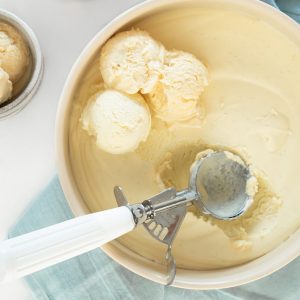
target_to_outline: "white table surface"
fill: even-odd
[[[0,122],[0,239],[5,239],[8,230],[15,222],[31,200],[49,181],[55,175],[54,135],[55,116],[60,93],[67,75],[72,65],[88,41],[109,21],[123,11],[142,0],[0,0],[0,8],[5,9],[14,13],[25,21],[34,31],[39,39],[44,57],[45,68],[42,83],[37,93],[27,107],[17,115]],[[30,289],[20,280],[15,282],[0,286],[0,300],[20,300],[33,298]]]

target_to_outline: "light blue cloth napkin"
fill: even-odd
[[[275,5],[277,5],[277,9],[278,8],[300,23],[300,0],[275,0]],[[273,2],[273,0],[269,0],[272,2]]]
[[[296,300],[300,299],[300,258],[295,260],[283,269],[261,280],[235,288],[211,291],[194,291],[162,286],[145,279],[129,271],[113,261],[99,249],[87,253],[26,277],[26,281],[32,289],[34,299],[43,300],[97,300],[101,299],[110,300],[149,300],[169,300],[196,299],[227,300],[248,299],[271,300]],[[9,232],[9,238],[22,234],[72,218],[73,215],[64,197],[58,178],[54,179],[48,186],[32,203],[13,229]],[[299,19],[300,7],[300,0],[277,0],[277,4],[292,16]],[[287,3],[298,4],[298,12],[290,7]],[[264,0],[270,4],[276,6],[274,0]]]

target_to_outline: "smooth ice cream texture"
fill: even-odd
[[[118,33],[105,44],[101,51],[100,58],[100,69],[104,82],[110,87],[126,93],[133,94],[140,92],[144,94],[152,91],[158,80],[159,76],[159,71],[163,62],[164,49],[162,45],[151,38],[147,32],[135,30]]]
[[[81,120],[84,129],[87,130],[88,134],[96,137],[97,146],[104,151],[114,154],[120,154],[134,151],[142,141],[145,141],[149,133],[151,126],[151,118],[149,110],[142,96],[138,94],[132,95],[122,93],[115,90],[102,90],[91,98],[82,115]]]
[[[29,62],[29,51],[27,46],[22,36],[18,33],[16,29],[6,23],[0,22],[0,67],[7,72],[11,81],[15,83],[21,78],[24,73]]]
[[[174,50],[175,51],[166,51],[165,59],[161,71],[161,77],[155,88],[148,96],[148,102],[158,118],[168,123],[175,123],[175,122],[188,120],[196,116],[200,113],[199,108],[199,98],[205,87],[208,83],[208,76],[206,68],[194,55],[186,52]]]
[[[167,186],[175,186],[178,191],[187,187],[190,166],[199,152],[208,149],[230,151],[239,155],[251,166],[258,181],[258,189],[251,207],[241,218],[230,221],[221,221],[202,215],[190,206],[172,247],[177,266],[184,269],[201,270],[221,269],[242,264],[263,256],[279,246],[299,229],[300,223],[299,196],[300,192],[298,163],[300,148],[300,104],[299,100],[300,90],[300,44],[283,28],[274,26],[271,22],[243,13],[238,9],[234,11],[224,11],[214,6],[172,11],[164,11],[140,20],[131,25],[146,31],[158,41],[162,42],[166,50],[177,49],[191,53],[207,67],[209,82],[200,95],[200,104],[206,112],[199,126],[187,121],[175,122],[172,126],[158,118],[146,95],[146,101],[151,108],[152,118],[151,129],[147,139],[133,152],[115,155],[100,150],[93,138],[87,135],[78,121],[90,97],[95,91],[93,85],[103,83],[99,73],[98,57],[87,69],[78,88],[71,111],[69,135],[70,161],[77,188],[91,212],[112,208],[116,205],[112,190],[117,183],[125,190],[130,203],[137,203],[158,193]],[[133,253],[150,264],[160,265],[165,254],[165,246],[157,242],[140,226],[134,231],[118,239],[112,246],[120,244],[127,249],[122,253]],[[255,193],[257,187],[249,182],[249,193]],[[157,84],[162,79],[160,74]]]
[[[155,116],[166,122],[171,124],[176,122],[188,120],[200,114],[199,100],[200,96],[208,82],[208,76],[206,68],[195,56],[189,53],[175,50],[167,51],[161,43],[153,39],[146,31],[132,30],[118,33],[107,42],[102,49],[100,57],[100,69],[104,82],[108,86],[130,94],[140,92],[146,95],[146,99]]]
[[[1,67],[0,69],[0,104],[4,102],[10,98],[12,93],[12,84],[10,80],[9,81],[9,76]]]

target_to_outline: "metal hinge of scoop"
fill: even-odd
[[[162,204],[176,198],[181,193],[176,193],[176,189],[172,188],[168,189],[146,200],[141,204],[134,205],[129,205],[126,197],[120,187],[115,187],[114,192],[118,206],[128,206],[131,210],[135,219],[136,224],[143,224],[144,228],[148,231],[153,238],[167,245],[167,250],[165,258],[167,269],[167,275],[166,282],[169,286],[173,281],[176,274],[176,263],[171,251],[172,244],[186,214],[186,205],[181,205],[162,210],[155,211],[155,207],[159,207]]]

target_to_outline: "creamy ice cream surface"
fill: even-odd
[[[146,42],[128,43],[125,49],[145,49],[155,49],[155,55],[148,51],[133,55],[124,50],[123,38],[132,37],[132,33],[118,33],[102,49],[100,61],[105,56],[108,60],[104,65],[110,70],[106,75],[101,68],[102,78],[99,73],[99,59],[95,60],[86,71],[74,98],[71,114],[69,136],[70,162],[78,191],[91,212],[112,208],[116,206],[112,191],[116,184],[122,186],[130,202],[137,203],[152,196],[168,186],[174,186],[179,190],[187,187],[190,166],[199,152],[209,149],[218,150],[228,150],[239,155],[251,166],[258,181],[258,189],[252,206],[243,217],[232,221],[220,221],[203,215],[190,207],[172,247],[178,268],[202,270],[220,269],[242,264],[262,256],[280,245],[299,229],[300,223],[299,195],[300,111],[300,84],[300,42],[283,28],[249,13],[245,14],[239,9],[221,10],[212,5],[202,5],[200,0],[199,8],[165,11],[151,15],[130,25],[141,29],[143,41],[151,36],[151,46]],[[79,120],[94,94],[100,92],[94,87],[102,83],[102,79],[107,87],[134,93],[146,93],[146,101],[151,108],[152,117],[149,135],[142,135],[145,140],[133,151],[117,155],[100,150],[93,137],[89,136]],[[166,246],[157,242],[141,227],[137,227],[134,231],[118,239],[114,245],[119,245],[151,262],[162,263]],[[156,54],[157,73],[144,76],[150,62]],[[111,126],[104,122],[107,132],[119,126],[118,120]],[[133,68],[138,68],[143,76],[131,76]],[[256,185],[250,182],[248,188],[250,194],[256,191]],[[157,100],[154,105],[147,96],[156,94]],[[119,104],[114,104],[114,110],[119,111]],[[160,41],[165,47],[162,55],[161,48]],[[93,119],[102,117],[100,112]],[[206,113],[201,116],[202,108]],[[201,117],[201,123],[196,122]]]
[[[8,73],[10,80],[15,84],[22,76],[24,74],[29,62],[29,51],[27,46],[23,38],[17,30],[10,25],[0,21],[0,67]]]
[[[208,82],[208,76],[206,68],[194,55],[186,52],[173,50],[175,51],[166,51],[165,59],[161,71],[161,76],[154,90],[147,97],[148,102],[158,118],[169,123],[188,120],[202,113],[199,108],[199,100],[200,96]]]
[[[201,114],[199,106],[199,98],[205,87],[208,83],[208,76],[206,68],[195,56],[189,53],[175,50],[167,51],[161,43],[153,39],[147,32],[138,30],[132,30],[123,32],[117,34],[108,41],[101,50],[100,61],[100,69],[104,82],[109,86],[124,92],[132,94],[139,92],[146,94],[146,98],[156,117],[157,117],[170,124],[180,121],[188,120],[196,116]]]
[[[83,128],[87,130],[90,135],[95,135],[99,148],[114,154],[134,151],[141,141],[145,141],[149,131],[149,117],[144,117],[145,127],[137,128],[133,117],[136,113],[134,105],[130,111],[130,104],[122,114],[122,105],[129,104],[130,95],[134,95],[130,98],[139,99],[140,104],[142,97],[138,92],[145,95],[148,104],[152,109],[154,116],[168,123],[172,123],[189,120],[200,115],[199,97],[208,83],[206,67],[195,57],[189,53],[175,50],[167,51],[161,43],[155,40],[145,31],[131,29],[133,30],[118,33],[106,42],[101,51],[100,58],[100,70],[105,86],[116,90],[106,91],[95,96],[96,100],[89,103],[82,116]],[[128,131],[131,127],[135,129],[130,131],[130,136]],[[110,119],[107,118],[111,109]],[[121,92],[128,94],[122,96]]]
[[[10,80],[9,81],[9,76],[1,67],[0,69],[0,104],[4,102],[10,98],[12,93],[12,84]]]
[[[140,142],[145,141],[149,133],[151,125],[151,118],[149,110],[142,96],[137,94],[133,95],[124,94],[115,90],[103,90],[93,95],[81,116],[81,121],[84,129],[87,130],[88,134],[96,137],[96,142],[99,148],[107,152],[115,154],[130,152],[134,151],[139,146]]]
[[[122,32],[117,34],[108,41],[101,50],[100,61],[100,70],[105,83],[110,87],[114,88],[126,93],[133,94],[140,92],[144,94],[152,91],[158,80],[159,76],[159,71],[163,62],[164,50],[163,46],[158,42],[151,38],[147,32],[138,30],[133,30]]]

